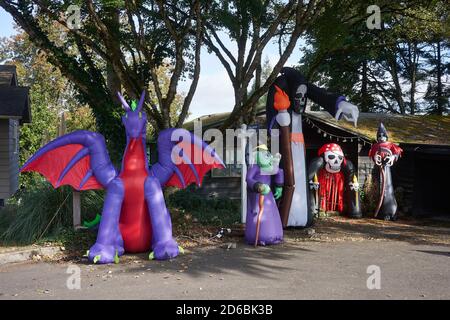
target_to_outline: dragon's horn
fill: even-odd
[[[118,97],[122,104],[122,108],[123,107],[126,112],[127,110],[127,112],[131,110],[130,106],[128,104],[124,98],[121,94],[122,93],[118,92]]]
[[[141,96],[137,107],[137,111],[140,112],[142,109],[144,103],[145,95],[145,89],[144,89],[141,94]]]

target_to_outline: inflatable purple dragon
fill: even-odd
[[[126,113],[121,119],[126,130],[127,142],[120,172],[116,171],[109,157],[104,138],[101,134],[88,131],[76,131],[60,137],[44,146],[25,163],[21,171],[36,171],[45,176],[55,188],[64,185],[70,185],[77,190],[106,189],[106,195],[96,242],[88,252],[88,259],[95,263],[117,263],[124,252],[145,252],[152,249],[149,257],[161,260],[176,257],[182,249],[173,238],[171,220],[163,195],[162,186],[175,186],[184,188],[192,182],[201,185],[204,174],[213,168],[223,168],[224,164],[212,148],[201,139],[184,129],[168,129],[161,131],[158,137],[158,162],[149,168],[146,150],[146,129],[147,119],[143,108],[145,92],[143,92],[137,105],[133,101],[131,108],[119,92],[119,98]]]

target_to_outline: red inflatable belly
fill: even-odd
[[[146,170],[145,157],[142,139],[131,139],[126,150],[123,163],[125,163],[120,176],[124,185],[125,192],[122,207],[119,226],[124,243],[124,247],[125,251],[134,253],[139,252],[145,252],[151,249],[152,232],[151,223],[146,202],[144,196],[144,184],[148,174]]]

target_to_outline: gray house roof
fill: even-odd
[[[345,131],[361,138],[369,142],[376,141],[376,134],[379,122],[383,122],[388,131],[390,141],[397,143],[419,144],[441,146],[450,146],[450,116],[426,115],[401,115],[382,113],[368,113],[360,112],[358,120],[358,125],[355,129],[353,123],[345,121],[337,121],[328,113],[324,111],[307,111],[304,115],[305,118],[323,123]],[[182,126],[188,130],[193,130],[194,126],[194,121],[201,120],[203,129],[219,127],[231,114],[229,113],[220,113],[202,116],[186,123]],[[265,112],[260,112],[258,116],[265,117]]]
[[[12,65],[0,65],[0,118],[16,118],[20,119],[20,123],[27,123],[31,122],[31,115],[29,97],[29,88],[25,87],[17,86],[17,80],[16,67]]]
[[[9,86],[17,86],[17,81],[16,66],[12,65],[0,65],[0,86],[6,85]]]

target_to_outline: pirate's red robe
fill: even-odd
[[[342,213],[344,209],[344,175],[342,171],[337,173],[332,173],[328,172],[325,168],[319,169],[318,178],[319,184],[320,210],[327,211],[337,211],[340,213]]]

